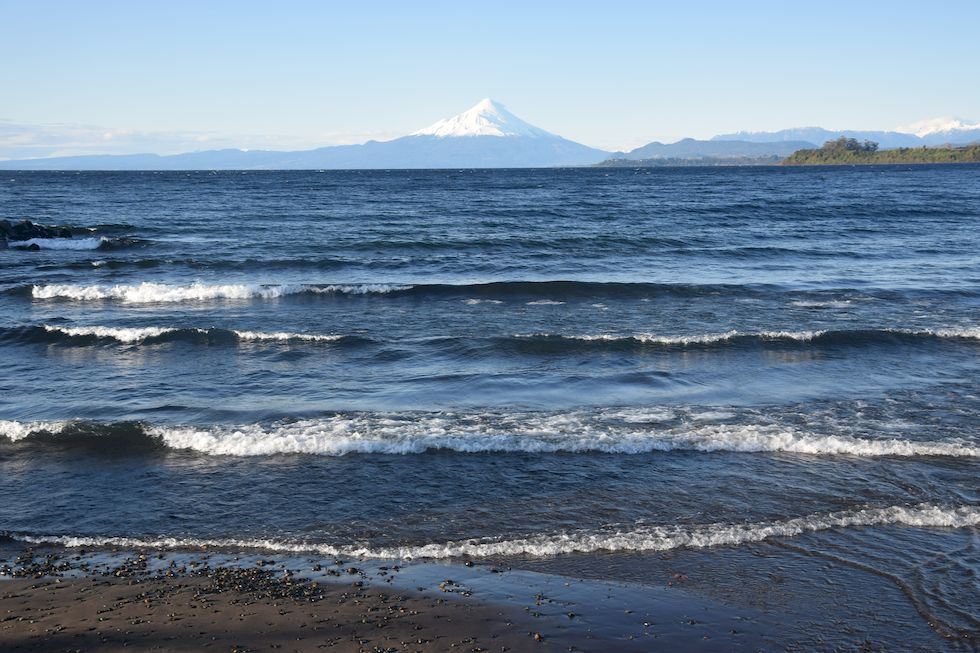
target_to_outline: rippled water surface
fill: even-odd
[[[85,228],[70,240],[35,241],[42,250],[0,249],[0,495],[0,529],[18,539],[68,543],[147,542],[179,547],[207,541],[241,546],[380,557],[507,558],[526,566],[642,582],[643,564],[626,567],[608,555],[701,555],[700,568],[734,564],[743,547],[774,546],[852,565],[897,588],[939,634],[956,642],[978,630],[980,499],[980,167],[940,167],[351,172],[0,173],[0,217]]]

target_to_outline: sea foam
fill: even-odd
[[[270,332],[240,331],[236,330],[232,332],[241,340],[246,341],[297,341],[320,342],[334,342],[346,337],[342,335],[330,334],[313,334],[286,332]]]
[[[704,334],[678,335],[660,335],[645,333],[623,335],[613,334],[557,334],[547,333],[515,334],[515,338],[528,339],[551,339],[579,341],[634,342],[646,344],[675,345],[713,344],[729,341],[739,337],[767,340],[783,340],[810,341],[824,334],[824,331],[778,331],[744,332],[730,330],[725,332]]]
[[[63,334],[70,337],[92,337],[110,339],[123,343],[130,344],[144,341],[149,338],[159,337],[164,334],[178,331],[174,328],[164,327],[118,328],[98,326],[80,327],[68,327],[44,325],[46,332]]]
[[[810,533],[836,529],[893,526],[924,528],[965,528],[980,525],[980,508],[971,505],[946,507],[928,504],[909,506],[872,507],[827,513],[816,513],[788,519],[737,524],[723,523],[662,525],[588,531],[572,531],[533,535],[511,539],[483,538],[400,546],[374,547],[362,544],[325,544],[264,539],[214,539],[163,537],[137,538],[129,537],[10,534],[14,539],[35,544],[54,544],[69,547],[122,547],[142,549],[183,549],[212,548],[261,550],[278,552],[383,559],[448,559],[464,557],[483,558],[519,555],[541,557],[578,553],[611,552],[660,552],[683,548],[699,549],[724,546],[732,547],[775,538],[789,538]]]
[[[91,237],[87,238],[33,238],[21,241],[9,241],[8,246],[12,248],[24,248],[36,245],[43,250],[75,250],[79,251],[99,249],[103,244],[108,242],[108,239],[101,237]]]
[[[922,441],[897,438],[865,438],[842,433],[814,433],[779,424],[734,424],[715,421],[727,417],[724,412],[697,413],[679,423],[671,411],[655,411],[647,416],[632,408],[619,415],[615,412],[592,415],[587,412],[491,414],[469,413],[348,413],[314,419],[233,426],[143,425],[144,435],[169,448],[194,451],[202,454],[246,457],[291,454],[334,456],[353,455],[407,455],[442,450],[464,453],[579,453],[588,452],[629,455],[677,451],[753,453],[787,453],[819,456],[898,457],[938,456],[980,458],[980,445],[966,440]],[[0,436],[15,441],[41,431],[58,434],[73,422],[0,422]]]
[[[464,453],[515,452],[537,453],[588,452],[615,454],[636,454],[677,451],[764,453],[782,452],[813,455],[888,456],[927,456],[980,457],[980,447],[963,442],[917,441],[902,439],[872,439],[801,432],[786,426],[712,424],[653,430],[615,425],[590,423],[573,416],[561,415],[538,419],[530,418],[523,424],[457,420],[452,418],[416,416],[412,421],[370,415],[307,420],[270,426],[256,425],[217,428],[152,427],[149,432],[158,437],[169,447],[216,455],[248,456],[293,453],[337,456],[351,454],[417,454],[435,450],[446,450]]]
[[[980,340],[980,327],[962,327],[958,328],[945,328],[933,330],[928,330],[912,333],[918,333],[937,336],[943,338],[951,338],[974,339]]]
[[[319,286],[304,284],[267,285],[259,284],[221,284],[215,285],[198,282],[187,285],[172,285],[149,282],[130,285],[84,285],[62,284],[33,285],[32,296],[37,299],[65,299],[79,301],[115,300],[131,304],[154,303],[166,303],[223,299],[271,299],[300,294],[345,294],[349,295],[382,294],[409,288],[405,286],[383,284],[346,284]]]
[[[873,328],[849,330],[779,330],[745,331],[732,330],[716,333],[677,335],[663,335],[647,333],[625,334],[566,334],[546,333],[516,334],[512,337],[520,339],[543,339],[576,341],[629,342],[670,346],[704,345],[722,343],[740,339],[746,340],[811,342],[826,338],[835,338],[843,341],[849,338],[870,337],[906,336],[930,338],[969,339],[980,339],[980,327],[955,327],[953,328],[921,329],[903,328]]]
[[[64,335],[70,337],[93,337],[113,340],[126,344],[134,344],[165,335],[183,331],[203,335],[216,334],[226,330],[212,328],[193,328],[185,329],[173,327],[137,327],[131,328],[96,326],[70,327],[51,325],[44,325],[45,331]],[[315,334],[284,332],[266,332],[229,330],[225,332],[233,334],[241,341],[281,341],[331,342],[343,339],[346,336],[331,334]]]

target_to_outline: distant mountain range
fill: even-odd
[[[829,130],[817,127],[795,128],[769,132],[740,132],[715,136],[709,140],[686,139],[670,144],[654,142],[626,153],[616,153],[610,158],[634,160],[663,159],[711,159],[787,157],[799,150],[816,148],[828,141],[844,137],[875,141],[881,149],[943,145],[964,145],[980,142],[980,124],[970,124],[954,118],[938,118],[921,121],[892,131]]]
[[[175,170],[198,169],[364,169],[429,168],[488,168],[582,166],[597,163],[609,157],[610,153],[568,140],[525,122],[491,99],[485,99],[467,111],[400,138],[388,141],[369,141],[363,144],[325,147],[309,150],[287,152],[226,149],[162,156],[152,154],[75,156],[0,162],[0,169],[69,170]]]
[[[595,165],[611,159],[616,165],[628,165],[627,161],[675,161],[722,160],[733,162],[787,157],[797,150],[813,148],[842,136],[878,142],[882,149],[980,142],[980,125],[949,118],[927,120],[892,131],[827,130],[817,127],[787,129],[773,132],[740,132],[716,136],[709,140],[684,139],[672,144],[654,142],[628,152],[610,152],[577,143],[525,122],[491,99],[485,99],[467,111],[395,140],[294,151],[222,149],[163,156],[154,154],[72,156],[0,161],[0,169],[43,170],[358,169],[554,167]]]
[[[818,127],[792,128],[771,132],[739,132],[715,136],[711,141],[731,141],[761,143],[770,143],[804,141],[819,145],[843,136],[860,140],[870,140],[878,143],[881,149],[929,146],[949,144],[956,145],[968,144],[980,141],[980,124],[969,124],[953,118],[938,118],[918,122],[899,129],[888,131],[829,130]]]
[[[798,150],[816,147],[812,142],[801,140],[790,140],[771,142],[756,142],[741,140],[698,140],[687,138],[671,144],[653,142],[625,153],[616,153],[610,158],[632,160],[659,159],[689,159],[747,157],[786,157]]]

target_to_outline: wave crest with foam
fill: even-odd
[[[965,528],[980,525],[980,507],[970,505],[946,507],[929,504],[911,506],[874,507],[828,513],[817,513],[784,520],[739,524],[723,523],[640,526],[629,529],[541,534],[507,540],[486,538],[402,546],[376,547],[361,544],[345,545],[279,541],[267,539],[212,539],[167,537],[151,538],[10,534],[14,539],[35,544],[54,544],[69,547],[125,547],[141,549],[195,549],[200,548],[249,549],[291,553],[383,559],[450,559],[463,557],[484,558],[520,555],[542,557],[579,553],[609,552],[659,552],[682,548],[705,548],[742,545],[774,538],[789,538],[809,533],[836,529],[893,526],[921,528]]]
[[[143,425],[141,437],[149,437],[169,448],[206,454],[244,457],[292,454],[335,456],[353,455],[407,455],[442,450],[464,453],[600,453],[629,455],[677,451],[752,453],[788,453],[820,456],[899,457],[936,456],[980,458],[980,445],[964,440],[921,441],[897,438],[869,438],[843,434],[810,433],[779,424],[731,424],[711,422],[724,412],[703,419],[700,413],[678,421],[674,413],[643,415],[629,411],[592,414],[587,412],[491,414],[349,413],[314,419],[233,426],[183,426]],[[0,436],[16,442],[39,432],[57,433],[69,429],[74,422],[0,422]]]
[[[138,284],[100,285],[49,284],[32,286],[31,295],[36,299],[62,299],[78,301],[96,301],[113,300],[134,304],[216,300],[273,299],[291,295],[308,294],[343,294],[350,295],[383,294],[405,289],[409,287],[384,284],[346,284],[321,286],[305,284],[266,285],[260,284],[221,284],[215,285],[198,282],[187,285],[172,285],[148,282]]]
[[[88,238],[35,238],[19,241],[9,241],[7,245],[11,248],[26,248],[34,245],[43,250],[71,250],[76,251],[97,250],[110,241],[106,238],[102,237],[90,237]]]
[[[711,334],[699,334],[671,336],[667,335],[641,334],[621,335],[609,334],[591,334],[573,335],[544,333],[524,334],[515,334],[515,338],[531,339],[535,338],[579,341],[632,342],[647,344],[674,345],[713,344],[732,340],[736,338],[749,338],[765,340],[791,340],[803,342],[812,340],[826,333],[825,331],[782,331],[740,332],[733,329],[726,332]]]
[[[43,325],[44,330],[49,333],[64,335],[70,338],[95,338],[111,340],[126,344],[135,344],[169,335],[185,332],[195,336],[219,336],[223,334],[233,336],[241,341],[261,341],[284,342],[294,341],[311,342],[335,342],[343,339],[347,336],[332,334],[315,334],[284,332],[265,332],[203,328],[151,327],[114,327],[94,326],[72,327],[49,325]]]
[[[44,325],[45,332],[63,334],[69,337],[91,337],[115,340],[122,343],[131,344],[140,342],[166,334],[176,332],[177,328],[161,327],[119,328],[98,326],[82,327],[68,327]]]
[[[731,330],[718,333],[682,335],[661,335],[645,333],[620,335],[616,334],[560,334],[546,333],[514,334],[514,338],[528,340],[537,339],[559,341],[627,343],[669,346],[709,345],[738,341],[777,341],[805,343],[814,342],[842,343],[906,337],[917,338],[980,339],[980,327],[954,327],[929,329],[893,328],[873,328],[846,330],[800,330],[796,331],[782,330],[746,331]]]
[[[763,453],[783,452],[813,455],[890,456],[933,456],[980,457],[980,447],[958,442],[922,442],[900,439],[866,439],[849,436],[802,433],[786,427],[718,424],[665,430],[652,430],[583,423],[582,419],[557,416],[550,419],[534,420],[524,426],[477,423],[466,424],[454,419],[417,417],[415,421],[344,416],[330,419],[307,420],[270,427],[255,425],[227,428],[154,427],[151,432],[172,448],[193,450],[212,455],[254,456],[286,453],[341,456],[351,454],[418,454],[439,449],[465,453],[581,453],[636,454],[677,451]]]

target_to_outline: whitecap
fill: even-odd
[[[286,332],[272,332],[238,331],[233,331],[240,340],[251,341],[298,341],[321,342],[328,342],[337,341],[343,339],[344,335],[328,334],[323,335],[317,334],[298,333]]]
[[[923,503],[911,506],[870,507],[826,513],[817,513],[781,520],[740,523],[674,524],[588,531],[570,531],[532,535],[509,539],[484,538],[375,548],[365,544],[327,544],[266,539],[208,539],[204,538],[89,536],[12,534],[15,539],[34,544],[53,544],[68,547],[119,547],[139,549],[187,549],[212,548],[259,550],[293,554],[311,554],[379,559],[450,559],[463,557],[482,558],[520,555],[542,557],[580,553],[611,552],[660,552],[683,548],[699,549],[725,546],[731,547],[778,538],[789,538],[811,533],[838,529],[895,526],[918,528],[966,528],[980,525],[980,508],[971,505],[947,507]]]
[[[980,458],[980,444],[962,439],[932,440],[860,437],[846,433],[822,433],[805,431],[790,425],[758,423],[743,424],[716,422],[723,417],[716,412],[707,419],[698,419],[706,411],[684,412],[656,408],[554,413],[347,413],[312,419],[236,425],[146,425],[145,432],[170,448],[215,455],[247,457],[292,454],[333,456],[358,455],[407,455],[442,450],[464,453],[596,453],[630,455],[678,451],[750,453],[785,453],[817,456],[896,457],[942,456],[968,458]],[[67,422],[43,422],[38,426],[20,422],[0,422],[0,435],[16,441],[37,430],[60,431]],[[686,419],[675,425],[675,412]]]
[[[89,250],[96,250],[109,240],[103,237],[91,237],[89,238],[33,238],[21,241],[9,241],[8,246],[12,248],[24,248],[36,245],[43,250],[74,250],[78,251]]]
[[[931,335],[943,338],[976,339],[980,341],[980,327],[961,327],[957,328],[943,328],[931,330],[915,331],[910,330],[906,332],[918,335]]]
[[[457,419],[452,416],[420,416],[348,415],[267,425],[254,424],[231,427],[150,427],[149,432],[158,437],[169,447],[216,455],[248,456],[282,454],[309,454],[335,456],[355,454],[414,455],[434,450],[446,450],[464,453],[500,452],[637,454],[678,451],[761,453],[791,453],[812,455],[889,456],[911,457],[926,456],[980,457],[980,447],[964,442],[861,438],[848,435],[807,433],[790,427],[774,425],[705,424],[653,430],[605,421],[591,421],[575,413],[513,419]]]
[[[306,293],[363,295],[368,294],[385,294],[410,287],[385,284],[367,284],[316,286],[305,284],[268,285],[260,284],[205,284],[199,281],[188,285],[172,285],[148,282],[138,284],[94,285],[89,286],[65,284],[33,285],[32,296],[37,299],[68,299],[78,301],[118,300],[127,303],[166,303],[220,299],[271,299]]]
[[[127,344],[137,343],[166,334],[181,331],[188,331],[206,335],[219,330],[212,328],[192,328],[182,329],[175,327],[122,327],[88,326],[71,327],[56,325],[42,325],[47,332],[60,333],[70,337],[93,337],[110,339]],[[265,332],[241,330],[230,330],[240,341],[280,341],[331,342],[343,339],[346,336],[334,334],[316,334],[285,332]]]
[[[176,331],[178,329],[167,327],[154,327],[120,328],[97,326],[71,327],[44,325],[44,329],[49,332],[61,333],[71,337],[84,337],[89,336],[93,337],[111,339],[124,343],[130,344],[139,342],[168,333]]]

